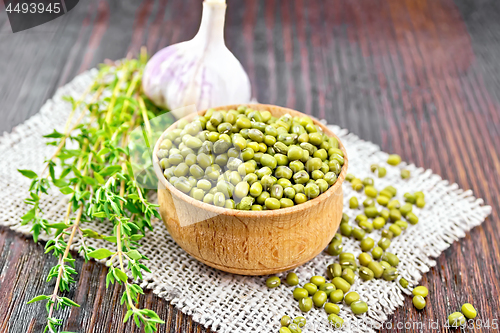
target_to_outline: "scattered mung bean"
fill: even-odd
[[[330,294],[330,298],[331,302],[336,303],[340,303],[343,299],[344,298],[344,294],[343,290],[339,289],[337,289]]]
[[[313,301],[310,297],[306,297],[299,300],[299,307],[301,311],[306,312],[310,311],[312,309],[313,305]]]
[[[357,301],[361,298],[360,297],[358,293],[353,291],[354,292],[350,292],[345,295],[344,300],[347,305],[352,305],[350,304]]]
[[[301,328],[305,326],[306,324],[306,319],[302,316],[298,316],[293,319],[293,323],[297,325]]]
[[[387,163],[393,166],[394,166],[398,165],[401,161],[401,157],[399,155],[395,154],[390,154],[387,160]]]
[[[273,277],[269,277],[266,281],[266,286],[269,288],[274,288],[278,287],[281,283],[281,282],[280,278],[276,276],[271,276]]]
[[[420,295],[418,296],[427,297],[428,293],[428,289],[424,286],[417,286],[412,290],[412,294],[415,296]]]
[[[469,303],[462,304],[461,311],[467,319],[473,319],[477,316],[477,312],[473,305]]]
[[[319,288],[319,290],[324,291],[327,295],[328,296],[334,291],[337,289],[333,283],[323,283]]]
[[[293,297],[297,300],[299,300],[308,296],[309,294],[307,289],[298,287],[294,289],[293,293]]]
[[[291,318],[288,316],[286,315],[281,318],[280,323],[282,327],[288,327],[292,322]]]
[[[311,276],[310,282],[314,284],[319,287],[320,286],[326,282],[324,277],[322,276],[313,276],[312,278]]]
[[[304,284],[303,288],[306,289],[309,295],[314,295],[318,289],[317,285],[312,283],[307,283],[305,284]]]
[[[313,302],[316,307],[322,307],[326,302],[328,298],[328,296],[325,291],[318,290],[313,296],[312,298]]]
[[[288,272],[286,279],[286,283],[291,286],[295,286],[299,284],[299,279],[296,273],[290,272],[289,274]]]
[[[412,300],[413,304],[418,310],[422,310],[426,305],[426,301],[425,301],[424,297],[423,297],[419,295],[415,295]]]
[[[459,327],[465,324],[466,323],[466,319],[464,315],[460,312],[455,312],[451,314],[450,314],[448,318],[448,324],[453,327]]]
[[[340,328],[343,326],[344,320],[337,315],[337,314],[332,313],[328,315],[328,320],[334,327],[335,328]]]
[[[331,303],[326,303],[324,306],[325,312],[328,314],[335,313],[333,314],[338,314],[340,312],[340,308],[337,304]]]
[[[350,304],[351,309],[355,315],[360,315],[366,313],[368,310],[368,306],[366,302],[358,300]]]

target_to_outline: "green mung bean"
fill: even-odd
[[[332,325],[333,327],[337,329],[342,327],[344,323],[344,320],[337,315],[338,314],[332,313],[328,315],[328,320]]]
[[[358,273],[361,278],[366,281],[374,278],[374,274],[372,270],[367,267],[361,267]]]
[[[385,209],[382,209],[379,214],[379,216],[383,218],[386,222],[387,221],[390,219],[390,214],[389,210]]]
[[[288,328],[291,333],[301,333],[302,331],[297,324],[293,323],[289,325]]]
[[[375,201],[371,198],[367,198],[367,199],[363,201],[363,205],[364,207],[368,207],[375,206]]]
[[[299,284],[299,279],[296,273],[291,272],[287,274],[286,279],[286,283],[291,286],[295,286]]]
[[[358,293],[353,291],[348,293],[344,296],[344,301],[347,305],[351,305],[351,303],[355,302],[361,299]]]
[[[381,258],[381,260],[388,262],[391,266],[395,267],[398,266],[399,262],[399,258],[396,255],[389,252],[384,252],[384,253]]]
[[[453,327],[459,327],[467,323],[465,316],[460,312],[454,312],[448,316],[448,324]]]
[[[413,225],[417,224],[419,220],[417,216],[412,212],[410,212],[406,217],[407,221],[411,224]]]
[[[381,238],[377,244],[379,247],[385,251],[390,246],[391,242],[391,240],[387,238]]]
[[[355,260],[355,258],[354,254],[348,252],[344,252],[339,255],[339,259],[340,261],[349,260]]]
[[[332,292],[336,290],[336,289],[335,285],[331,283],[323,283],[323,284],[319,286],[319,290],[324,291],[327,295],[328,297],[331,293]]]
[[[328,298],[328,296],[325,291],[318,290],[313,296],[312,298],[313,302],[316,307],[322,307],[326,302]]]
[[[392,200],[387,204],[387,208],[390,210],[395,209],[399,209],[401,206],[399,201],[395,199],[393,200]]]
[[[318,289],[318,286],[315,284],[311,283],[307,283],[305,284],[304,284],[303,288],[306,289],[309,294],[310,295],[314,295]]]
[[[473,319],[477,316],[477,312],[473,305],[469,303],[462,304],[461,311],[467,319]]]
[[[394,224],[400,227],[402,230],[406,230],[408,227],[408,223],[406,221],[400,220],[398,222],[397,220]]]
[[[355,221],[359,223],[365,221],[369,220],[368,219],[368,217],[367,216],[363,214],[360,214],[355,217]]]
[[[377,207],[373,206],[368,206],[370,207],[366,207],[364,210],[365,215],[370,218],[374,218],[378,216],[379,215],[379,211],[378,211]]]
[[[425,297],[423,297],[419,295],[415,295],[412,300],[413,304],[418,310],[422,310],[426,306],[426,302],[424,298]]]
[[[313,305],[313,301],[310,297],[306,297],[299,300],[299,307],[301,311],[306,312],[310,311],[312,309]]]
[[[276,276],[271,276],[273,277],[269,277],[266,281],[266,286],[269,288],[274,288],[278,287],[281,283],[281,282],[280,278]]]
[[[356,197],[351,197],[349,200],[349,207],[352,209],[358,208],[359,205],[358,200]]]
[[[378,247],[374,247],[371,253],[372,253],[372,257],[377,260],[380,259],[383,253],[384,249],[380,248],[382,247],[376,246]]]
[[[402,215],[406,217],[412,210],[413,205],[410,203],[405,203],[399,210]]]
[[[378,173],[378,177],[381,178],[385,177],[385,176],[387,172],[386,168],[384,167],[378,167],[377,171]]]
[[[353,270],[355,270],[357,269],[357,265],[355,260],[353,259],[345,259],[340,261],[340,266],[341,264],[342,269],[349,268]]]
[[[383,206],[387,206],[389,202],[390,199],[387,196],[383,195],[379,195],[376,200],[378,204],[382,205]]]
[[[406,288],[410,285],[409,284],[407,280],[403,278],[400,278],[399,281],[399,285],[400,283],[401,287]]]
[[[377,197],[378,192],[373,186],[369,185],[365,185],[365,193],[368,197],[372,197],[373,198]]]
[[[377,217],[373,220],[372,225],[373,223],[373,228],[379,230],[377,229],[381,229],[385,226],[386,222],[384,218],[382,217]]]
[[[348,237],[350,236],[352,232],[352,228],[349,224],[345,223],[342,223],[339,228],[342,234],[343,235]]]
[[[348,282],[341,277],[335,277],[332,281],[336,288],[341,290],[345,293],[344,294],[348,292],[351,286]]]
[[[414,194],[409,193],[405,193],[404,195],[405,201],[411,203],[411,204],[415,204],[416,200],[416,198]]]
[[[373,239],[369,237],[365,237],[360,243],[361,250],[365,252],[369,251],[373,248],[375,243]]]
[[[340,307],[336,304],[327,302],[324,306],[325,312],[328,314],[333,314],[331,313],[338,314],[340,311]]]
[[[330,301],[334,303],[338,303],[342,302],[343,298],[344,298],[344,294],[343,290],[339,289],[337,289],[331,293],[330,296]]]
[[[387,281],[392,281],[396,279],[398,275],[398,271],[394,267],[390,267],[385,269],[382,275],[383,279]]]
[[[399,236],[402,232],[401,228],[397,225],[395,224],[391,224],[393,225],[389,226],[389,231],[393,233],[394,236]]]
[[[383,229],[381,233],[381,237],[383,238],[392,239],[394,238],[394,236],[393,232],[388,229]]]
[[[342,235],[340,233],[336,233],[332,239],[331,242],[337,241],[340,242],[342,241]]]
[[[424,208],[426,203],[425,204],[425,199],[423,198],[417,198],[416,201],[416,206],[419,208]]]
[[[304,288],[298,287],[294,289],[293,294],[294,299],[299,300],[308,296],[309,294],[307,290]]]
[[[394,166],[398,165],[401,161],[401,157],[399,155],[395,154],[390,154],[387,160],[387,163]]]
[[[373,178],[369,177],[367,177],[363,179],[362,182],[365,187],[368,186],[372,186],[374,185],[374,181]]]
[[[329,244],[327,251],[330,255],[339,255],[343,250],[343,246],[341,242],[333,242]]]
[[[324,277],[322,276],[313,276],[312,278],[311,276],[310,282],[314,284],[318,287],[326,282]]]
[[[335,277],[340,277],[342,273],[342,268],[340,264],[336,263],[335,263],[327,266],[327,274],[328,278],[332,280]]]
[[[354,314],[356,315],[360,315],[367,312],[368,310],[368,306],[366,302],[358,300],[350,304],[351,309]]]
[[[415,296],[419,295],[423,297],[427,297],[428,293],[428,289],[424,286],[417,286],[412,290],[412,294]]]
[[[356,178],[351,181],[351,185],[354,190],[359,192],[360,191],[362,190],[364,186],[363,185],[360,179],[359,179]]]
[[[292,322],[291,318],[288,316],[287,315],[283,316],[280,320],[280,323],[282,327],[288,327]]]
[[[359,227],[363,229],[366,233],[370,233],[372,232],[374,228],[373,227],[373,223],[370,221],[363,221],[359,223]]]
[[[355,280],[355,276],[354,271],[350,268],[346,268],[344,269],[343,269],[341,277],[350,284],[354,284]]]
[[[369,263],[367,267],[373,272],[375,278],[379,278],[382,277],[383,274],[385,269],[384,268],[380,263],[376,261],[373,261]]]
[[[358,260],[361,266],[366,266],[373,260],[372,256],[368,253],[367,252],[363,252],[358,256]]]
[[[363,229],[359,228],[354,228],[352,231],[351,235],[356,239],[358,240],[362,240],[364,237],[366,233]]]

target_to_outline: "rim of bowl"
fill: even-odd
[[[341,187],[347,173],[348,165],[348,159],[346,150],[340,139],[329,129],[315,118],[302,112],[287,108],[274,105],[264,104],[236,104],[223,106],[211,108],[217,110],[225,110],[236,109],[238,106],[243,105],[261,111],[268,111],[272,113],[272,109],[278,108],[289,114],[297,113],[303,116],[307,116],[311,118],[315,125],[319,125],[326,134],[335,138],[338,140],[339,146],[344,155],[344,164],[335,184],[326,191],[315,198],[304,203],[290,207],[273,210],[257,211],[247,211],[214,206],[195,199],[177,189],[169,182],[165,178],[157,156],[160,144],[166,133],[176,128],[181,119],[191,119],[198,115],[202,116],[207,110],[200,111],[196,113],[193,113],[181,118],[168,127],[162,134],[155,144],[152,157],[154,170],[159,182],[175,196],[179,199],[202,209],[221,215],[248,217],[262,217],[274,215],[282,215],[306,210],[316,205],[325,200],[335,193],[339,187]]]

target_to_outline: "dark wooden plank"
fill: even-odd
[[[282,105],[298,109],[350,129],[364,139],[376,142],[385,150],[401,154],[404,159],[434,171],[485,199],[493,208],[493,215],[480,227],[474,229],[460,243],[454,244],[437,259],[437,265],[421,282],[431,290],[430,302],[424,311],[418,313],[411,305],[411,299],[389,319],[388,324],[422,321],[440,321],[439,331],[447,331],[441,326],[446,314],[456,310],[466,301],[474,303],[484,320],[499,318],[500,266],[498,211],[500,207],[500,161],[498,148],[500,144],[500,65],[497,60],[500,53],[500,4],[493,0],[478,1],[466,0],[406,1],[394,0],[318,1],[246,0],[238,4],[229,2],[226,30],[227,44],[248,71],[255,97],[261,102]],[[79,73],[107,59],[118,59],[129,53],[136,54],[143,44],[153,53],[167,45],[192,38],[198,29],[202,1],[158,0],[90,0],[80,2],[69,14],[29,31],[11,34],[4,9],[0,5],[0,132],[10,130],[36,112],[58,87],[66,83]],[[0,332],[39,332],[42,328],[45,312],[42,304],[26,306],[26,302],[37,294],[51,292],[52,285],[42,282],[56,259],[43,254],[43,248],[22,236],[2,228],[0,232],[0,322]],[[105,288],[106,267],[77,260],[78,285],[67,293],[83,305],[61,313],[66,321],[65,329],[83,332],[139,332],[132,324],[122,325],[123,310],[119,303],[121,287]],[[160,327],[160,332],[201,332],[205,330],[170,305],[149,292],[140,302],[156,310],[168,323]],[[381,331],[419,332],[418,326],[406,330],[385,328]],[[475,328],[476,332],[491,332],[491,328]]]

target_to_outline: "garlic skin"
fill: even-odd
[[[192,40],[169,46],[159,51],[151,58],[146,66],[143,76],[143,89],[145,93],[156,105],[173,110],[189,105],[195,104],[197,110],[202,110],[212,107],[231,104],[242,104],[249,103],[251,98],[251,87],[249,78],[239,61],[226,46],[223,35],[226,5],[224,1],[206,0],[203,4],[203,11],[201,23],[198,33]]]

